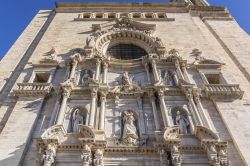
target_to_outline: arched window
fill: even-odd
[[[109,48],[108,47],[107,54],[113,58],[118,59],[125,59],[123,60],[136,59],[141,58],[143,56],[147,55],[147,52],[142,48],[132,44],[120,44],[113,46]]]

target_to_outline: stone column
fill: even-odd
[[[94,128],[95,117],[96,113],[96,105],[97,93],[97,89],[93,89],[91,93],[92,100],[90,114],[89,126],[93,127]]]
[[[156,62],[153,58],[151,61],[152,68],[153,70],[154,80],[155,78],[155,83],[159,82],[160,80],[160,79],[157,69]]]
[[[108,66],[109,65],[108,62],[104,62],[103,65],[103,83],[106,84],[107,82]]]
[[[215,131],[215,129],[210,118],[208,117],[210,117],[207,111],[203,109],[203,107],[200,100],[200,96],[198,92],[195,92],[194,95],[194,99],[198,109],[200,113],[203,120],[207,126],[210,130]]]
[[[181,78],[179,79],[184,80],[184,77],[180,68],[179,60],[177,59],[175,59],[174,63],[175,65],[178,78]]]
[[[150,75],[148,63],[144,63],[145,70],[147,75],[148,83],[151,84],[152,83]]]
[[[181,66],[182,72],[183,70],[183,75],[186,81],[189,83],[191,82],[186,69],[186,64],[182,63]]]
[[[189,102],[190,103],[188,103],[191,110],[192,110],[196,125],[200,125],[203,126],[203,124],[199,113],[194,102],[192,91],[193,90],[189,89],[185,91],[186,95],[186,96]]]
[[[55,94],[56,92],[56,99],[57,97],[56,102],[54,108],[52,112],[49,124],[49,126],[53,126],[55,122],[56,116],[57,118],[58,111],[60,104],[60,100],[61,102],[62,96],[60,90],[56,90]]]
[[[105,118],[106,104],[106,92],[101,92],[101,98],[100,96],[101,104],[101,105],[99,117],[99,130],[104,130],[105,128]]]
[[[69,86],[63,86],[62,89],[63,89],[62,96],[62,100],[60,108],[57,119],[56,124],[58,125],[62,125],[63,123],[64,118],[65,114],[66,107],[67,101],[70,95],[71,89],[71,87]]]
[[[148,96],[149,95],[150,102],[151,101],[153,113],[154,119],[156,130],[159,130],[160,129],[159,118],[156,105],[155,101],[156,99],[154,93],[155,92],[149,92]]]
[[[96,61],[96,71],[95,80],[99,82],[100,73],[101,61],[102,60],[98,59]]]
[[[161,88],[158,92],[158,94],[160,105],[161,110],[163,119],[164,125],[165,128],[169,126],[170,124],[170,120],[168,115],[168,111],[166,107],[164,96],[165,96],[164,94],[164,90],[162,89]]]

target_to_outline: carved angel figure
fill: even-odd
[[[73,112],[71,120],[72,127],[72,131],[75,132],[79,132],[79,124],[83,124],[84,123],[84,119],[82,115],[81,114],[80,110],[78,109],[77,109]]]
[[[176,122],[179,126],[180,128],[180,134],[187,134],[188,133],[188,129],[189,123],[188,119],[186,118],[182,115],[181,115],[179,111],[177,111]]]
[[[124,112],[123,123],[123,135],[122,137],[123,141],[124,141],[130,144],[135,144],[137,139],[138,139],[137,129],[135,125],[135,119],[132,112],[130,111],[126,111]]]

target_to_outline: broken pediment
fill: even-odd
[[[156,30],[156,25],[154,24],[147,24],[135,21],[133,19],[126,17],[121,17],[123,18],[116,19],[113,21],[105,23],[99,24],[94,24],[92,25],[92,29],[95,31],[100,31],[109,30],[113,28],[122,29],[132,29],[136,30],[143,31],[150,33]]]

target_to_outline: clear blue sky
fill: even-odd
[[[54,8],[55,0],[1,0],[0,11],[0,18],[1,22],[0,27],[0,59],[8,50],[29,23],[34,16],[39,10],[39,9],[43,9]],[[250,0],[208,0],[210,4],[220,6],[226,6],[230,11],[242,28],[250,35]],[[92,1],[124,1],[137,2],[141,1],[146,2],[154,2],[154,0],[92,0],[87,0],[87,2]],[[82,0],[58,0],[61,1],[84,1]],[[155,0],[155,1],[159,2],[163,2],[168,0]]]

